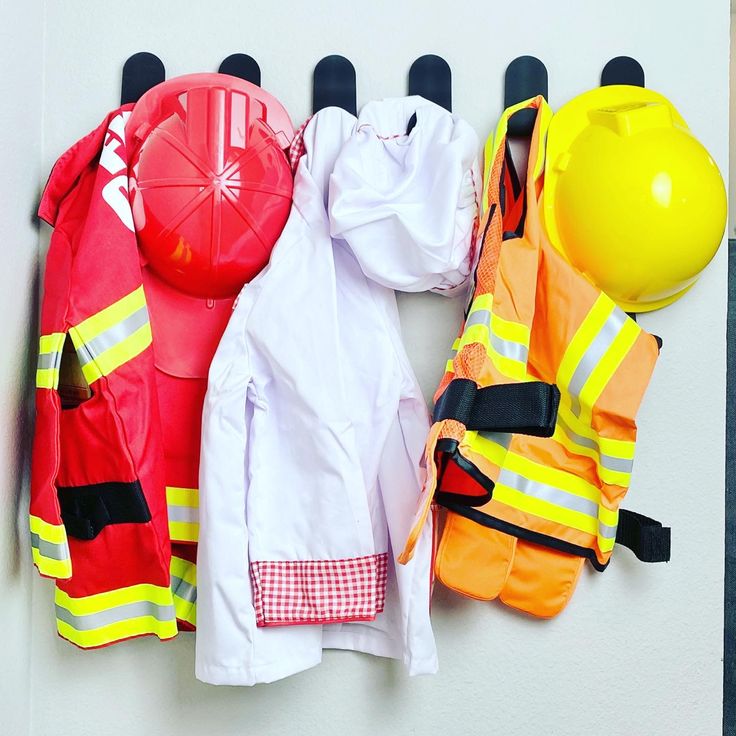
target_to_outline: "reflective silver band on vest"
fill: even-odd
[[[615,307],[584,354],[577,366],[569,383],[568,390],[571,397],[571,409],[576,416],[580,416],[581,410],[579,395],[593,371],[608,350],[626,322],[627,316],[619,307]]]
[[[507,358],[521,362],[526,364],[528,356],[528,349],[526,345],[501,338],[492,331],[491,326],[492,315],[490,310],[480,309],[471,313],[467,319],[465,329],[475,325],[482,325],[488,329],[490,342],[495,351],[499,354]]]
[[[598,524],[599,533],[603,538],[615,539],[616,533],[616,528],[604,524],[598,520],[598,504],[592,501],[570,493],[559,488],[528,479],[503,467],[499,476],[498,482],[528,496],[542,500],[571,511],[579,512],[596,520]]]
[[[129,337],[150,321],[147,306],[144,305],[124,319],[77,348],[77,352],[81,365],[85,365],[91,362],[100,355]]]
[[[47,369],[51,369],[55,370],[59,369],[61,363],[62,351],[55,351],[53,352],[39,354],[38,359],[37,368],[41,370]]]
[[[600,448],[598,442],[591,438],[580,435],[576,433],[569,427],[560,414],[558,414],[557,423],[570,440],[577,444],[588,448],[597,452],[600,459],[600,465],[609,470],[626,473],[631,473],[633,470],[633,459],[622,458],[603,453]]]
[[[169,521],[192,523],[199,523],[199,509],[196,507],[173,505],[168,505],[168,517]]]
[[[38,534],[31,532],[31,543],[33,548],[37,549],[42,556],[46,558],[60,561],[70,559],[70,554],[67,542],[59,543],[52,543],[41,539]]]
[[[174,605],[159,605],[149,601],[140,601],[117,606],[100,612],[82,615],[75,615],[61,605],[56,604],[56,617],[78,631],[87,631],[100,628],[112,624],[117,623],[144,616],[151,616],[162,622],[172,621],[175,617]]]
[[[173,595],[190,603],[195,603],[197,598],[197,591],[196,586],[192,585],[181,578],[171,575],[171,587]]]

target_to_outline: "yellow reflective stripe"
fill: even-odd
[[[598,475],[604,483],[628,488],[630,484],[631,474],[627,472],[610,469],[601,463],[601,456],[599,451],[584,445],[577,443],[567,435],[565,431],[561,426],[558,419],[553,439],[563,446],[572,454],[581,455],[590,458],[596,463]]]
[[[599,520],[585,513],[566,508],[546,500],[528,495],[499,481],[495,485],[493,492],[493,499],[512,507],[541,518],[597,537],[599,548],[603,551],[609,551],[615,542],[615,538],[604,537],[599,533],[600,524]],[[616,522],[605,525],[616,528],[617,523],[617,513]]]
[[[43,555],[38,548],[32,546],[32,554],[33,562],[40,574],[49,577],[60,579],[67,579],[71,577],[72,571],[71,559],[55,559],[49,558]]]
[[[498,371],[507,377],[520,381],[527,380],[526,358],[529,349],[530,333],[528,326],[501,318],[493,312],[493,294],[483,294],[475,297],[467,317],[465,328],[462,335],[456,343],[458,351],[469,344],[478,343],[483,344],[490,359]]]
[[[146,305],[145,295],[142,285],[134,291],[76,325],[75,329],[81,337],[83,342],[88,342]]]
[[[199,534],[199,524],[197,523],[169,521],[169,530],[171,541],[192,542],[197,542]]]
[[[615,309],[615,305],[611,299],[602,293],[593,305],[573,337],[564,353],[557,372],[556,382],[563,394],[568,391],[570,383],[577,367],[595,338]]]
[[[569,493],[599,505],[601,496],[601,492],[599,488],[580,477],[566,471],[537,463],[510,450],[503,467],[530,480],[542,483],[562,489]]]
[[[168,511],[169,537],[174,541],[197,542],[199,534],[199,516],[198,512],[199,502],[199,490],[194,488],[187,488],[167,486],[166,490]]]
[[[189,488],[166,486],[166,492],[167,504],[176,506],[199,507],[199,490],[195,488]]]
[[[62,620],[57,620],[57,631],[65,639],[82,648],[91,648],[103,646],[131,638],[144,635],[155,635],[160,639],[169,639],[175,637],[178,632],[176,620],[163,622],[152,616],[140,616],[116,623],[85,631],[81,631]]]
[[[34,515],[29,515],[30,532],[36,534],[42,539],[53,544],[61,544],[67,542],[67,536],[65,527],[61,524],[52,524],[45,521],[39,517]]]
[[[55,597],[58,632],[65,638],[82,647],[94,647],[145,634],[154,634],[162,638],[172,638],[177,632],[175,613],[171,589],[149,584],[141,584],[76,599],[57,588]]]
[[[147,323],[116,345],[90,361],[82,365],[82,371],[86,381],[90,384],[103,376],[109,375],[117,368],[141,353],[152,343],[152,337],[150,323]],[[70,333],[76,349],[79,350],[83,344],[74,328],[70,328]]]
[[[499,354],[493,347],[491,343],[489,330],[483,325],[477,324],[469,327],[465,330],[460,342],[460,349],[470,344],[479,343],[484,346],[488,355],[492,362],[499,372],[506,376],[515,380],[523,381],[526,377],[526,363]]]
[[[499,482],[504,483],[503,476],[507,473],[512,473],[523,479],[559,490],[569,498],[565,505],[558,503],[553,504],[566,510],[590,508],[592,510],[587,515],[610,527],[615,527],[618,520],[618,511],[612,511],[601,505],[600,500],[601,496],[600,489],[581,478],[568,472],[538,464],[510,451],[507,456]]]
[[[560,405],[558,410],[558,414],[573,431],[595,442],[604,454],[623,459],[629,460],[633,460],[635,453],[635,442],[604,437],[599,435],[590,425],[583,422],[576,416],[572,412],[568,406]]]
[[[38,569],[39,573],[46,576],[64,579],[71,577],[72,569],[70,554],[65,527],[61,524],[51,524],[34,515],[29,515],[29,522],[33,561]]]
[[[59,381],[59,371],[63,346],[65,338],[65,333],[59,332],[40,336],[38,361],[36,373],[36,388],[58,389]]]
[[[581,409],[580,420],[586,423],[590,422],[592,414],[592,409],[608,383],[636,341],[640,333],[640,328],[633,320],[627,319],[623,325],[607,351],[594,368],[579,395]]]
[[[83,374],[89,384],[110,373],[145,350],[151,343],[152,339],[143,286],[75,326],[70,328],[69,332],[80,360]]]
[[[574,474],[534,462],[512,451],[507,452],[505,447],[486,433],[468,432],[466,437],[471,448],[501,467],[500,475],[496,481],[493,493],[494,500],[542,518],[598,537],[600,549],[607,551],[612,548],[618,519],[618,513],[600,505],[600,489]]]
[[[171,564],[171,586],[175,610],[177,619],[187,622],[196,627],[196,563],[172,555]]]
[[[176,577],[184,581],[193,586],[196,586],[196,563],[187,560],[176,556],[172,556],[170,568],[171,575]]]
[[[161,606],[171,605],[171,592],[169,588],[146,583],[136,585],[79,598],[74,598],[58,588],[56,592],[55,602],[77,616],[94,614],[134,602],[145,601]]]
[[[530,341],[530,336],[531,332],[529,326],[523,323],[507,320],[496,314],[493,310],[493,294],[488,293],[477,296],[473,301],[468,316],[478,311],[485,310],[491,312],[492,316],[491,327],[492,331],[500,338],[522,344],[528,348]]]

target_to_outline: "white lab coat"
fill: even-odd
[[[350,176],[339,176],[339,162],[359,140],[369,141],[368,128],[343,110],[330,108],[317,113],[303,131],[305,151],[296,171],[293,210],[266,269],[242,291],[211,366],[204,410],[200,478],[196,676],[209,683],[248,685],[276,680],[320,663],[323,648],[349,649],[404,660],[411,674],[433,673],[438,665],[429,615],[433,545],[431,520],[423,531],[414,560],[406,567],[395,563],[411,525],[424,477],[421,459],[429,424],[427,411],[401,341],[393,285],[418,288],[458,286],[470,270],[470,229],[465,243],[457,243],[469,211],[474,215],[476,196],[449,175],[445,197],[454,198],[453,221],[440,238],[421,244],[395,230],[404,216],[391,209],[390,191],[384,187],[384,233],[374,211],[368,224],[375,236],[354,247],[364,235],[357,211],[370,211],[373,196],[358,202],[370,189],[353,187],[359,173],[371,180],[392,177],[401,188],[401,165],[396,169],[395,144],[421,140],[422,131],[385,142],[390,163],[382,173],[371,155],[372,167],[356,166]],[[390,116],[389,125],[396,133],[405,130],[411,108],[421,107],[428,122],[456,118],[418,97],[377,103],[370,117]],[[430,279],[416,253],[405,253],[408,269],[401,270],[401,258],[391,258],[389,270],[382,272],[380,258],[366,259],[368,246],[388,254],[394,249],[432,248]],[[474,135],[465,142],[472,169],[477,146]],[[420,202],[410,207],[410,220],[426,208]],[[363,593],[357,600],[351,592],[356,578]],[[441,238],[445,238],[446,261],[441,269]],[[330,237],[331,208],[339,210],[332,223],[336,237]],[[443,129],[449,145],[454,124]]]

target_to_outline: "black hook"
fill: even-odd
[[[602,71],[601,76],[601,86],[620,85],[628,85],[632,86],[645,87],[645,76],[644,71],[640,63],[631,57],[625,56],[618,56],[607,62]]]
[[[346,58],[339,55],[330,55],[319,61],[315,67],[313,74],[313,103],[312,108],[315,113],[324,108],[331,106],[339,107],[356,116],[357,114],[356,74],[353,64]]]
[[[437,104],[451,112],[452,108],[452,76],[450,66],[444,58],[433,54],[427,54],[416,59],[411,66],[408,75],[408,89],[409,95],[419,95]]]
[[[121,104],[135,103],[148,90],[165,80],[165,69],[161,60],[154,54],[147,52],[138,52],[129,57],[123,66],[121,86]]]
[[[218,71],[219,73],[226,74],[237,77],[258,86],[261,86],[261,70],[258,64],[254,58],[246,54],[240,53],[234,53],[225,58],[220,65]]]
[[[504,107],[507,108],[541,94],[547,100],[548,94],[548,74],[545,65],[538,58],[528,55],[515,58],[507,67],[505,74],[504,97]],[[508,119],[508,135],[513,136],[528,136],[532,133],[536,118],[536,110],[530,109],[518,111]]]

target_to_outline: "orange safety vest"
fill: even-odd
[[[540,221],[540,199],[543,189],[545,136],[552,114],[544,98],[538,97],[505,110],[496,133],[487,143],[483,213],[479,233],[481,248],[470,307],[435,397],[434,422],[426,448],[428,477],[417,521],[424,520],[433,499],[449,510],[436,559],[436,575],[447,586],[478,600],[499,598],[508,605],[538,616],[551,617],[564,608],[574,589],[585,559],[603,571],[617,542],[627,545],[644,561],[669,560],[669,530],[657,522],[618,508],[629,487],[636,437],[635,417],[658,355],[658,339],[644,331],[606,296],[576,271],[548,242]],[[519,176],[514,167],[506,134],[509,116],[527,107],[537,111],[525,175]],[[416,525],[399,560],[409,560],[420,526]]]

